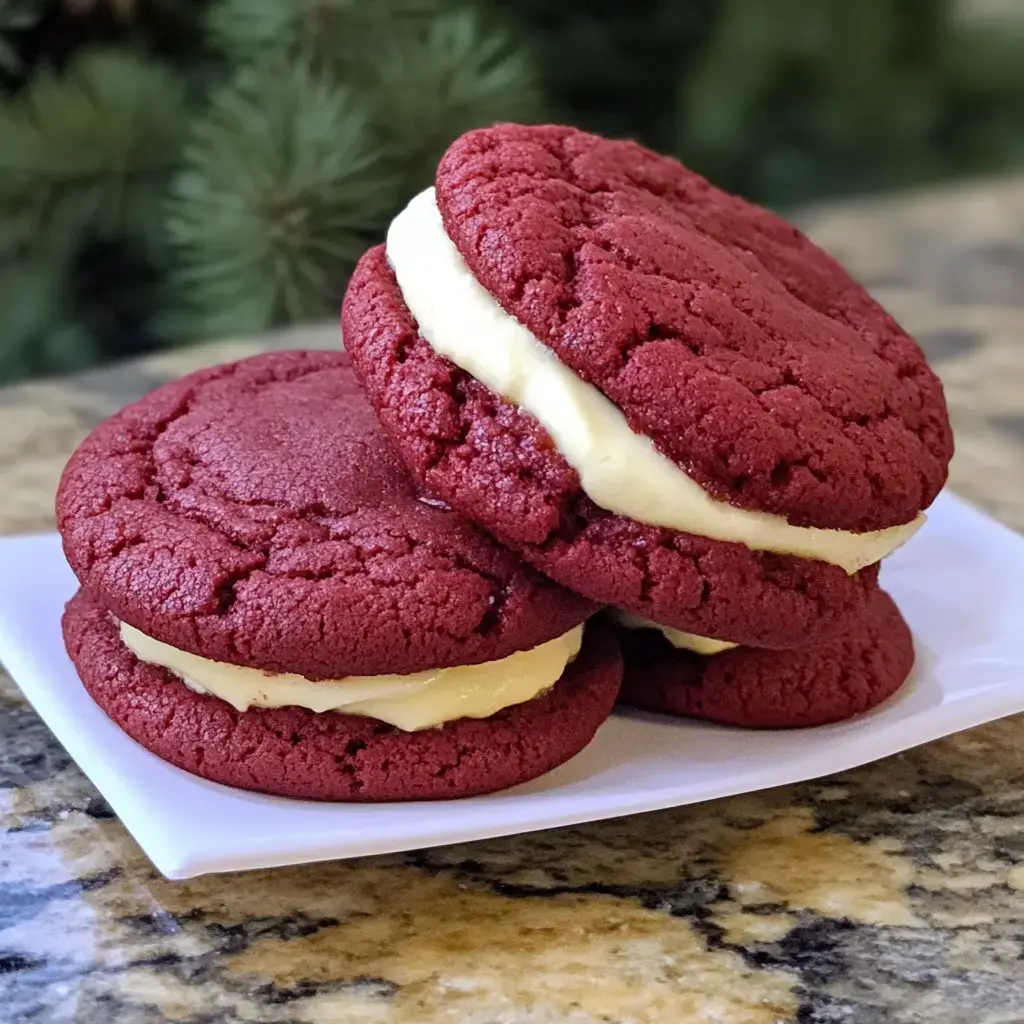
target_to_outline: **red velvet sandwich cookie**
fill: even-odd
[[[66,554],[83,587],[63,619],[68,650],[91,696],[129,735],[172,763],[217,782],[296,797],[361,800],[444,798],[483,792],[529,779],[578,753],[611,710],[622,673],[615,642],[581,626],[594,606],[543,577],[416,486],[392,453],[358,389],[344,354],[291,352],[264,356],[198,373],[161,388],[96,428],[71,458],[58,491],[57,514]]]
[[[828,256],[774,215],[717,190],[678,163],[632,143],[608,141],[568,127],[503,125],[470,133],[454,142],[439,166],[436,187],[416,197],[390,227],[387,245],[367,252],[352,279],[343,310],[344,339],[372,405],[415,478],[565,586],[673,627],[753,645],[786,649],[830,632],[861,611],[874,586],[876,563],[911,535],[945,479],[952,443],[941,387],[914,341]]]
[[[757,729],[813,726],[843,720],[862,713],[890,698],[908,678],[915,660],[911,633],[890,596],[877,588],[860,616],[846,631],[797,649],[778,651],[739,647],[708,655],[678,647],[654,629],[620,629],[620,638],[625,666],[621,702],[641,709]]]

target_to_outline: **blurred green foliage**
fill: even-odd
[[[1024,39],[1015,26],[963,20],[949,0],[393,0],[0,0],[0,380],[75,368],[128,352],[334,314],[353,262],[412,193],[425,185],[448,141],[468,128],[498,120],[559,120],[672,152],[722,186],[775,206],[842,192],[870,190],[1015,165],[1024,155]]]

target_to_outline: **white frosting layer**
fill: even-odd
[[[351,676],[336,680],[312,681],[300,675],[266,673],[257,669],[214,661],[172,647],[121,621],[121,640],[140,660],[168,670],[196,692],[217,696],[242,712],[251,707],[276,708],[295,705],[317,712],[339,711],[378,719],[409,732],[429,728],[460,718],[487,718],[504,708],[529,701],[554,686],[581,647],[584,625],[533,649],[517,652],[503,659],[480,664],[433,669],[407,675]]]
[[[622,609],[610,609],[611,616],[618,625],[631,629],[649,629],[658,631],[676,648],[689,650],[704,656],[710,656],[738,646],[738,644],[694,634],[660,624]]]
[[[840,566],[851,573],[876,562],[906,541],[923,524],[923,515],[907,525],[866,533],[793,526],[780,516],[737,508],[709,496],[690,476],[657,450],[650,439],[631,430],[622,412],[595,387],[581,380],[500,305],[476,280],[444,230],[432,188],[415,197],[389,227],[386,250],[405,301],[426,340],[438,352],[503,397],[534,416],[547,431],[559,451],[579,474],[583,491],[601,508],[642,522],[762,550],[818,559]]]

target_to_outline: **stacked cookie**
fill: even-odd
[[[417,487],[390,451],[342,353],[281,353],[200,372],[156,391],[97,428],[71,458],[61,481],[56,507],[67,559],[82,584],[63,616],[65,642],[86,689],[105,712],[133,738],[171,763],[216,782],[293,797],[336,800],[430,799],[463,796],[503,788],[544,773],[585,747],[610,712],[619,689],[622,668],[614,635],[584,625],[595,606],[550,581]]]
[[[623,700],[647,708],[754,726],[808,725],[847,717],[883,700],[906,679],[913,661],[911,634],[877,581],[879,561],[912,536],[945,480],[953,445],[941,387],[914,341],[830,258],[779,217],[715,189],[676,162],[626,142],[611,142],[570,128],[504,125],[463,135],[443,156],[434,187],[416,197],[390,227],[386,244],[365,254],[351,283],[342,313],[346,344],[371,403],[404,463],[418,482],[557,582],[615,611],[627,654]]]
[[[201,372],[160,389],[99,426],[69,461],[56,505],[67,558],[82,586],[63,617],[67,648],[91,696],[130,736],[173,764],[218,782],[295,797],[343,800],[431,799],[487,792],[535,777],[576,754],[591,739],[617,699],[646,709],[762,728],[812,725],[854,715],[886,698],[908,677],[914,657],[909,630],[878,582],[878,562],[912,536],[944,481],[952,444],[941,388],[915,343],[836,264],[781,219],[719,191],[669,158],[563,127],[502,125],[460,137],[441,160],[435,187],[414,198],[355,270],[343,307],[347,353],[274,354]]]

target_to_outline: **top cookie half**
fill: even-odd
[[[328,352],[281,352],[203,370],[163,386],[99,425],[71,456],[57,494],[57,517],[68,562],[92,600],[121,621],[161,643],[205,659],[316,680],[394,674],[495,661],[565,634],[593,612],[588,602],[556,586],[416,486],[393,453],[354,380],[346,354]]]
[[[914,341],[835,261],[779,217],[712,187],[682,165],[628,142],[607,141],[570,128],[502,126],[465,135],[450,148],[438,169],[436,197],[447,234],[480,284],[559,359],[618,406],[635,432],[642,433],[713,496],[741,507],[783,514],[791,523],[863,531],[906,523],[932,502],[944,482],[953,444],[940,384]]]
[[[515,547],[559,544],[575,511],[572,477],[589,505],[624,520],[754,551],[821,561],[851,573],[876,562],[906,539],[945,481],[953,444],[941,386],[915,342],[835,261],[775,215],[718,190],[676,161],[629,142],[611,141],[566,127],[501,125],[463,135],[444,154],[433,189],[415,198],[391,226],[386,249],[364,257],[345,304],[346,342],[378,412],[416,474]],[[467,431],[466,409],[481,398],[474,388],[440,380],[441,369],[418,356],[419,339],[495,398]],[[471,474],[459,472],[472,460],[496,481],[502,466],[508,482],[484,499]],[[397,321],[391,282],[412,319],[412,333]]]

